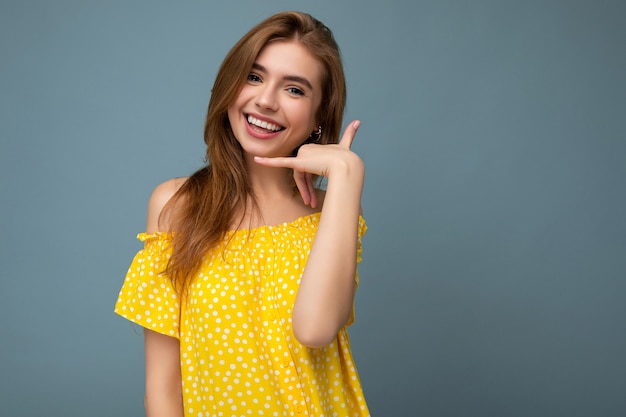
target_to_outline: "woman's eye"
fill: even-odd
[[[252,73],[248,75],[247,80],[251,82],[260,82],[261,80],[261,78],[257,75],[253,73]]]
[[[290,94],[299,96],[303,96],[305,95],[304,91],[296,87],[291,87],[286,90],[290,93]]]

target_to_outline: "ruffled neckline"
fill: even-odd
[[[244,234],[248,234],[263,230],[275,231],[287,228],[299,228],[308,225],[317,223],[322,212],[316,212],[307,215],[301,216],[291,221],[284,222],[276,225],[263,225],[246,229],[242,229],[230,230],[226,232],[225,237],[229,237]],[[172,232],[156,232],[150,233],[142,232],[137,235],[138,239],[143,242],[153,238],[168,240],[172,237]]]

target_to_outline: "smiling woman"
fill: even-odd
[[[302,139],[308,136],[317,129],[316,113],[321,101],[321,80],[323,72],[320,64],[308,50],[297,42],[274,41],[264,47],[255,62],[250,73],[239,94],[236,101],[228,110],[229,121],[234,134],[242,148],[247,159],[253,156],[281,156],[288,155],[302,143]]]
[[[188,178],[173,179],[156,187],[149,202],[146,233],[138,235],[145,245],[133,261],[120,292],[115,312],[145,328],[146,374],[146,408],[148,416],[233,416],[248,415],[369,416],[352,356],[346,327],[353,322],[353,305],[358,279],[357,266],[361,256],[361,239],[366,230],[360,205],[364,176],[363,161],[349,148],[361,122],[351,122],[339,142],[339,136],[346,96],[345,81],[338,47],[329,29],[310,15],[287,11],[268,18],[245,35],[227,55],[216,77],[205,126],[208,165]],[[326,191],[316,188],[316,178],[327,177]]]

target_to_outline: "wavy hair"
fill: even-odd
[[[207,165],[192,174],[165,206],[159,221],[167,220],[172,236],[172,254],[165,272],[170,276],[179,294],[184,295],[200,266],[204,255],[222,240],[234,223],[242,220],[235,217],[246,210],[248,202],[255,203],[242,150],[232,131],[228,117],[228,110],[234,103],[257,57],[265,45],[273,41],[296,41],[305,47],[322,65],[322,99],[315,118],[324,130],[319,142],[325,144],[338,142],[346,100],[346,83],[339,48],[330,29],[308,14],[293,11],[279,13],[268,18],[254,27],[237,42],[224,59],[215,79],[209,104],[204,132]]]

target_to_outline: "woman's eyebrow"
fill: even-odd
[[[294,75],[285,75],[283,78],[284,80],[297,82],[302,84],[304,85],[311,90],[313,90],[313,87],[311,83],[305,78],[300,76]],[[266,68],[258,63],[254,63],[252,67],[252,69],[258,70],[258,71],[266,73],[268,72]]]

